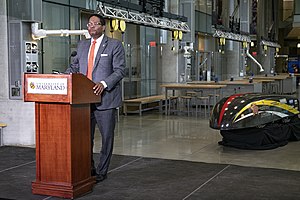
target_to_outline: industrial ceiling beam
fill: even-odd
[[[261,40],[261,45],[263,45],[276,48],[281,48],[280,44],[274,42],[263,40]]]
[[[229,39],[230,40],[245,42],[251,42],[250,36],[245,35],[237,34],[230,32],[226,32],[219,30],[215,30],[215,33],[213,33],[213,37]]]
[[[97,12],[102,15],[106,17],[125,20],[126,22],[148,26],[164,29],[171,30],[176,30],[184,32],[190,32],[190,29],[187,23],[180,21],[166,18],[162,17],[155,17],[148,14],[143,13],[139,13],[119,8],[112,7],[105,5],[101,2],[98,2],[97,8]]]

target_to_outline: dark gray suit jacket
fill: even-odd
[[[124,49],[122,43],[118,40],[110,38],[104,35],[103,39],[101,43],[95,59],[94,66],[92,74],[92,78],[93,82],[105,81],[107,87],[104,91],[101,96],[101,103],[97,103],[96,105],[98,109],[103,110],[120,107],[122,103],[121,80],[125,74],[125,54]],[[78,44],[76,57],[72,61],[70,66],[65,73],[81,73],[86,75],[88,62],[88,54],[91,41],[90,39],[88,40],[81,40]]]

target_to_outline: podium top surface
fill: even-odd
[[[101,101],[100,96],[95,95],[93,89],[95,83],[90,80],[85,76],[81,74],[28,74],[24,74],[23,86],[24,92],[24,101],[29,102],[51,102],[62,103],[75,104],[96,103]]]

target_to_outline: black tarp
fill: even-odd
[[[286,145],[290,141],[300,141],[300,120],[297,116],[289,121],[291,122],[285,123],[280,122],[267,124],[264,127],[260,128],[255,127],[251,128],[231,130],[224,130],[219,132],[223,137],[219,144],[226,146],[229,146],[244,149],[251,149],[260,150],[273,149],[282,146]]]

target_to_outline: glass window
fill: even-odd
[[[80,30],[80,19],[79,15],[78,10],[77,8],[70,8],[70,30]],[[71,55],[71,53],[77,49],[77,45],[80,38],[80,36],[76,35],[71,35],[70,38],[70,53],[69,55]],[[82,29],[86,29],[85,27]],[[84,37],[83,35],[82,37]]]
[[[196,0],[195,2],[195,6],[197,11],[204,12],[205,14],[206,10],[206,0]]]
[[[212,0],[207,0],[207,5],[206,3],[207,7],[206,9],[207,9],[206,13],[210,15],[212,14]]]
[[[126,54],[126,76],[124,79],[124,98],[126,99],[145,96],[153,95],[157,94],[157,67],[160,61],[157,55],[159,47],[158,46],[157,38],[160,38],[157,36],[158,32],[157,29],[149,27],[128,24],[126,32],[131,34],[126,34],[126,42],[125,46]]]
[[[64,4],[69,4],[69,0],[46,0],[49,2],[59,3]]]
[[[70,49],[69,44],[69,37],[49,36],[43,39],[43,64],[42,69],[43,67],[43,73],[52,73],[52,70],[56,70],[61,72],[65,71],[65,70],[69,63],[69,54]],[[70,25],[69,24],[69,7],[55,4],[51,3],[43,2],[43,20],[42,28],[46,30],[52,30],[69,29]]]
[[[129,0],[129,2],[137,4],[139,4],[139,0]]]
[[[87,5],[92,1],[86,0],[72,0],[71,2],[70,0],[70,5],[73,6],[81,7],[82,8],[86,8],[86,4]]]
[[[141,67],[141,88],[142,96],[155,95],[156,93],[156,84],[157,64],[158,64],[157,53],[158,50],[156,38],[156,32],[157,32],[155,28],[142,26],[141,28],[140,26],[141,32],[140,36],[141,38],[141,43],[143,47],[142,51],[142,63],[143,63]]]
[[[195,10],[198,11],[209,14],[213,13],[212,12],[212,0],[196,0],[195,3]]]
[[[212,19],[211,15],[206,14],[201,12],[195,11],[195,31],[198,32],[207,33],[211,33],[211,29]]]
[[[294,1],[283,1],[283,21],[287,19],[292,16],[293,12],[294,8],[293,10],[294,5]]]
[[[294,2],[294,7],[295,7],[294,11],[295,15],[300,15],[300,2],[298,1],[294,1],[293,4]]]

